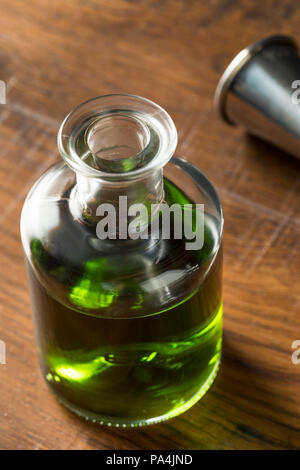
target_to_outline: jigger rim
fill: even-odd
[[[226,112],[226,105],[227,95],[232,82],[236,76],[241,70],[252,58],[266,47],[275,44],[287,45],[292,47],[298,52],[298,46],[295,40],[291,36],[285,35],[271,35],[256,41],[240,51],[231,61],[223,73],[216,88],[214,99],[214,106],[217,113],[224,122],[233,126],[236,124],[231,121]]]

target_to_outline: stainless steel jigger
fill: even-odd
[[[298,48],[294,40],[287,36],[271,36],[256,42],[240,52],[232,61],[223,74],[218,84],[215,95],[215,106],[222,118],[229,124],[242,126],[252,133],[271,142],[290,153],[300,158],[300,58],[298,54]]]

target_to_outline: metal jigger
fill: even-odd
[[[241,51],[232,61],[223,74],[218,84],[215,95],[215,106],[224,121],[232,125],[240,125],[244,127],[250,132],[271,142],[290,153],[300,158],[300,58],[298,54],[298,47],[291,37],[275,35],[258,41]]]

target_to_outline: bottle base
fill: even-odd
[[[57,394],[53,389],[49,387],[52,393],[61,404],[66,408],[80,417],[97,424],[110,427],[133,428],[146,426],[159,423],[175,417],[185,412],[200,400],[211,387],[218,372],[221,360],[221,354],[207,379],[196,394],[192,396],[189,400],[182,405],[170,410],[170,411],[160,416],[147,419],[135,420],[118,419],[114,417],[102,416],[85,410],[75,405]]]

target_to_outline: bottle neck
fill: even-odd
[[[150,215],[151,205],[156,204],[160,205],[164,199],[163,180],[163,173],[162,169],[156,169],[138,179],[124,181],[107,181],[103,179],[88,177],[79,173],[76,176],[76,211],[81,218],[90,223],[94,223],[99,220],[99,214],[103,215],[108,204],[112,206],[117,220],[124,215],[124,208],[125,204],[128,209],[134,204],[142,204]]]
[[[106,204],[113,207],[117,218],[122,218],[119,205],[120,197],[126,198],[128,208],[134,204],[143,204],[149,214],[151,204],[161,204],[163,197],[163,183],[162,168],[171,158],[176,147],[177,139],[177,133],[173,121],[167,113],[157,105],[146,99],[131,95],[108,95],[90,100],[77,107],[67,116],[60,129],[58,136],[58,144],[61,154],[68,164],[76,173],[77,182],[72,201],[72,213],[91,223],[95,222],[102,214],[98,206]]]

